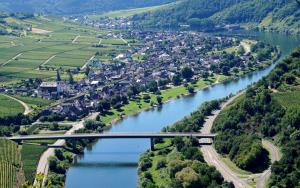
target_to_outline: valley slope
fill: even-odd
[[[177,28],[183,25],[188,25],[191,27],[206,31],[216,30],[221,28],[228,24],[239,24],[245,27],[256,29],[274,30],[284,32],[299,33],[299,28],[300,4],[295,0],[220,0],[213,0],[209,1],[205,0],[184,0],[173,6],[163,9],[134,16],[134,20],[136,20],[138,26],[147,27],[157,27],[162,28],[173,27]],[[138,23],[142,21],[142,25]]]
[[[126,0],[128,1],[120,0],[84,0],[86,1],[78,0],[46,0],[42,1],[38,0],[13,0],[15,1],[0,0],[0,10],[10,12],[19,12],[36,13],[38,12],[50,14],[78,14],[82,13],[103,12],[107,11],[134,8],[149,6],[159,5],[165,3],[171,2],[174,0]]]

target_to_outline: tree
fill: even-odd
[[[295,82],[296,78],[295,76],[291,74],[287,74],[285,78],[286,83],[291,85],[292,84]]]
[[[163,87],[167,85],[168,84],[168,80],[166,79],[159,79],[158,84],[159,87]]]
[[[74,84],[75,83],[73,77],[72,73],[71,72],[67,73],[69,74],[69,82],[70,84]]]
[[[97,121],[92,120],[88,120],[84,122],[84,127],[89,130],[101,130],[101,127],[102,129],[105,125],[104,123]]]
[[[207,71],[205,71],[202,73],[202,78],[203,76],[204,80],[208,80],[207,79],[209,76],[209,72]]]
[[[57,70],[56,73],[56,81],[61,81],[61,78],[59,70]]]
[[[172,79],[173,84],[176,86],[180,85],[181,83],[181,78],[180,74],[175,74]]]
[[[188,67],[184,67],[181,71],[181,74],[183,78],[189,81],[192,77],[193,77],[194,73],[192,69]]]
[[[63,151],[60,149],[56,149],[55,151],[55,155],[58,159],[62,161],[62,160],[66,159],[65,158],[63,154]]]
[[[183,169],[175,175],[176,179],[180,181],[183,187],[184,188],[202,187],[200,179],[200,177],[192,168],[188,167],[187,167]]]
[[[59,130],[59,124],[57,123],[53,123],[51,124],[49,129],[53,131],[55,131]]]
[[[162,97],[158,95],[157,94],[156,99],[158,104],[161,105],[162,103]]]
[[[154,81],[150,81],[147,86],[150,92],[157,92],[158,91],[158,87],[157,82],[153,80]]]
[[[85,73],[86,76],[88,76],[90,72],[90,67],[88,66],[86,66]]]
[[[111,106],[110,102],[108,100],[104,99],[100,101],[99,104],[103,109],[105,111],[110,110]]]
[[[187,89],[190,94],[194,93],[194,87],[191,85],[190,84],[187,88]]]

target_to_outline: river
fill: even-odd
[[[66,188],[94,188],[98,187],[109,188],[132,188],[137,187],[138,180],[137,171],[137,163],[140,155],[150,148],[150,139],[117,139],[115,140],[100,140],[95,144],[89,148],[85,149],[84,155],[80,157],[76,163],[67,171]],[[204,102],[225,97],[230,94],[234,94],[260,79],[271,71],[274,65],[271,65],[270,67],[244,76],[234,80],[223,83],[198,91],[195,95],[172,100],[168,103],[164,104],[161,108],[155,108],[127,118],[114,125],[108,132],[158,132],[164,127],[172,124],[193,112]],[[290,53],[295,47],[300,44],[300,38],[298,37],[279,34],[248,32],[243,32],[238,34],[244,34],[254,36],[257,40],[261,40],[280,47],[282,52],[282,57]]]

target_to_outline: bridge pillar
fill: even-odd
[[[154,139],[152,138],[150,138],[151,147],[151,151],[154,151],[155,150],[154,145]]]

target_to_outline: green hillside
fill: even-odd
[[[106,12],[102,14],[98,15],[99,14],[93,14],[88,16],[89,18],[89,19],[93,20],[98,19],[104,17],[118,18],[119,17],[129,17],[138,14],[149,12],[151,12],[167,8],[171,6],[173,6],[178,3],[177,2],[173,2],[173,3],[164,4],[162,5],[154,6],[139,8],[129,9],[113,11]]]
[[[183,0],[175,6],[153,12],[151,12],[135,15],[134,18],[139,26],[148,27],[158,27],[162,28],[167,27],[180,27],[180,25],[189,25],[193,28],[197,28],[206,31],[215,30],[228,24],[239,24],[245,27],[264,29],[271,30],[276,30],[284,32],[300,33],[300,4],[295,0],[209,0],[211,1],[203,0]],[[138,23],[142,20],[141,24]]]
[[[300,174],[299,158],[300,154],[300,60],[300,49],[298,49],[287,58],[281,62],[277,64],[276,68],[266,77],[252,87],[248,89],[244,95],[237,99],[229,106],[221,112],[213,126],[214,131],[219,133],[215,140],[215,146],[219,153],[226,155],[238,166],[243,169],[253,171],[258,171],[261,163],[266,156],[262,149],[260,140],[263,138],[273,140],[281,147],[283,155],[279,162],[275,162],[272,166],[272,173],[268,187],[287,187],[291,188],[300,186],[299,178]]]
[[[24,180],[22,169],[22,165],[20,152],[17,144],[13,142],[8,140],[0,139],[0,187],[3,188],[11,188],[20,187]]]
[[[16,0],[10,1],[4,0],[0,0],[0,11],[15,12],[38,13],[43,13],[55,15],[70,14],[76,14],[97,13],[101,13],[109,11],[125,9],[139,8],[149,6],[162,5],[160,4],[169,3],[175,0],[125,0],[127,1],[121,0],[41,0]]]

